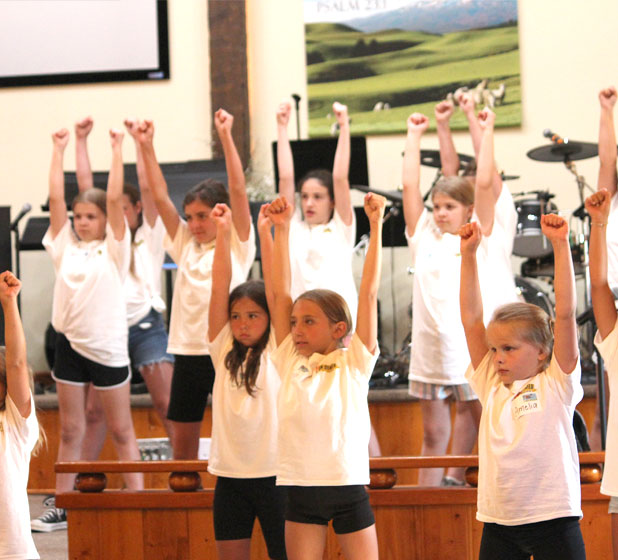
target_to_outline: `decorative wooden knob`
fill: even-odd
[[[201,488],[201,478],[198,472],[172,472],[169,476],[169,485],[172,490],[176,492],[191,492]]]
[[[105,473],[80,473],[76,475],[75,486],[80,492],[91,493],[101,492],[106,488],[107,480]]]
[[[464,477],[467,484],[473,487],[478,487],[478,467],[466,467]]]
[[[370,482],[369,487],[372,489],[385,489],[392,488],[395,484],[397,480],[397,472],[393,469],[370,469]]]
[[[598,464],[580,464],[580,482],[584,484],[597,483],[601,480],[602,476],[602,467]]]

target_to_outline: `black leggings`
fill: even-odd
[[[479,556],[479,560],[529,560],[530,556],[534,554],[534,560],[585,560],[586,554],[578,517],[564,517],[541,522],[512,526],[507,526],[490,523],[484,524]]]

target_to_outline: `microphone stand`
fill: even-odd
[[[297,140],[301,140],[300,129],[300,121],[299,108],[300,100],[301,98],[299,94],[294,93],[293,92],[292,97],[295,103],[296,124],[297,126]]]

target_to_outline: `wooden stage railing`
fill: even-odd
[[[216,558],[212,516],[213,490],[192,490],[198,473],[206,471],[207,461],[155,461],[133,462],[101,461],[89,462],[57,463],[54,470],[61,473],[80,473],[80,490],[57,495],[56,505],[67,509],[69,559],[92,560],[146,560]],[[475,487],[455,488],[425,488],[413,486],[386,486],[394,482],[393,469],[459,466],[475,468],[478,464],[478,456],[445,457],[383,457],[371,459],[372,487],[369,492],[376,519],[380,556],[381,560],[476,559],[483,525],[476,520],[476,491]],[[582,479],[582,506],[584,514],[581,524],[589,559],[606,558],[611,550],[610,518],[607,512],[608,498],[599,492],[600,464],[604,462],[604,453],[580,453]],[[102,490],[101,475],[121,472],[170,473],[170,485],[177,489],[140,491]],[[252,560],[267,560],[268,555],[257,523],[252,544]],[[324,558],[342,558],[334,533],[330,529]]]

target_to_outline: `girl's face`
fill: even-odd
[[[210,219],[210,215],[212,208],[199,200],[195,200],[184,206],[184,211],[188,227],[195,240],[199,243],[208,243],[216,238],[216,224]]]
[[[436,193],[432,198],[434,219],[441,233],[457,234],[460,228],[469,221],[472,215],[473,207],[466,205],[443,193]]]
[[[334,208],[334,202],[330,197],[328,188],[320,183],[317,179],[311,178],[304,182],[301,188],[301,206],[303,215],[306,222],[311,225],[325,224],[329,222]]]
[[[134,231],[138,228],[139,222],[139,217],[142,210],[142,206],[140,200],[135,204],[133,204],[129,196],[125,194],[123,196],[123,211],[128,223],[129,228]]]
[[[494,366],[502,382],[507,385],[514,381],[527,379],[539,373],[548,355],[542,348],[525,340],[518,334],[520,330],[515,325],[501,322],[491,322],[488,326],[486,335],[489,348],[491,352]]]
[[[235,301],[231,306],[230,319],[231,328],[234,339],[247,347],[251,347],[255,346],[265,333],[269,325],[269,317],[267,312],[250,298],[245,296]]]
[[[299,298],[293,306],[291,318],[291,333],[297,350],[301,355],[308,357],[315,353],[326,355],[339,347],[347,329],[344,322],[332,323],[318,304],[310,300]]]
[[[105,235],[106,219],[106,215],[96,204],[88,202],[79,202],[74,205],[73,214],[74,217],[73,222],[75,231],[80,240],[87,242],[104,239]]]

